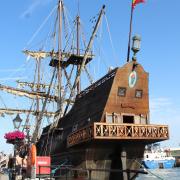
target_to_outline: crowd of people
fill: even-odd
[[[17,155],[14,157],[11,156],[13,155],[10,155],[8,163],[8,170],[9,176],[9,180],[15,180],[16,175],[17,176],[21,176],[22,178],[23,180],[24,178],[26,173],[27,163],[27,158],[25,157],[23,158],[18,155]]]

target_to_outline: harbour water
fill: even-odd
[[[148,173],[147,175],[138,175],[140,176],[136,179],[138,180],[159,180],[157,179],[162,180],[180,180],[180,168],[173,168],[171,169],[162,169],[148,170],[147,169]]]

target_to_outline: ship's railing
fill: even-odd
[[[92,125],[85,127],[74,132],[69,135],[67,139],[67,146],[69,147],[85,142],[95,139],[114,140],[164,140],[169,139],[169,135],[168,126],[164,125],[152,125],[132,124],[124,124],[104,123],[93,123]]]
[[[94,123],[94,139],[101,139],[105,138],[110,139],[168,139],[169,137],[168,126],[162,125],[148,125],[130,124],[122,124],[98,123]]]
[[[79,54],[82,56],[84,56],[85,52],[85,50],[83,49],[78,49],[79,50]],[[93,51],[89,51],[88,53],[88,57],[93,58],[95,55],[94,56]],[[72,54],[77,54],[77,49],[78,48],[72,48],[71,51]]]
[[[85,127],[74,132],[69,135],[67,139],[67,145],[68,147],[84,142],[86,142],[92,139],[93,137],[93,126],[91,125],[86,127]]]

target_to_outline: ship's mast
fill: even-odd
[[[36,91],[39,92],[40,90],[40,85],[39,87],[40,81],[40,73],[41,59],[39,58],[36,59],[37,67],[37,86]],[[39,99],[38,95],[36,99],[37,106],[36,107],[36,111],[39,112],[40,108]],[[37,113],[36,119],[36,123],[37,121],[38,123],[39,113]]]
[[[77,56],[81,55],[80,54],[80,48],[79,50],[80,46],[79,44],[80,36],[80,18],[78,14],[76,18],[77,28]],[[79,94],[81,90],[81,81],[79,80],[77,84],[77,94]],[[77,66],[77,71],[81,70],[80,69],[80,65]]]
[[[62,8],[63,4],[62,0],[59,0],[58,8],[59,20],[59,24],[58,39],[58,60],[59,62],[57,68],[58,85],[58,98],[59,96],[58,103],[58,109],[61,117],[62,111],[62,90],[61,92],[62,88],[61,90],[62,86],[62,70],[61,66],[62,56]]]

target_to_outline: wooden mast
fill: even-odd
[[[128,45],[127,58],[127,62],[129,62],[130,53],[130,49],[131,43],[130,45],[131,41],[132,29],[133,12],[133,2],[132,0],[131,10],[130,23],[129,32],[128,41]]]
[[[59,25],[58,40],[58,60],[59,62],[57,68],[58,85],[58,109],[60,113],[60,117],[62,113],[62,98],[61,100],[62,96],[61,94],[62,76],[62,70],[61,66],[62,56],[61,54],[62,50],[62,0],[59,0],[58,10],[59,18]]]
[[[37,86],[36,91],[39,92],[40,90],[40,85],[39,87],[40,81],[40,73],[41,59],[39,58],[36,59],[37,67]],[[39,98],[37,95],[36,102],[37,102],[36,111],[39,112],[40,109]],[[36,120],[36,124],[38,122],[39,114],[40,113],[37,113]]]
[[[76,19],[77,27],[77,55],[79,56],[80,55],[80,51],[79,46],[80,48],[79,42],[80,34],[79,36],[80,32],[80,18],[78,14]],[[77,84],[77,94],[79,94],[81,90],[81,80],[79,80],[79,82]],[[77,66],[77,71],[81,70],[80,69],[80,65]]]

